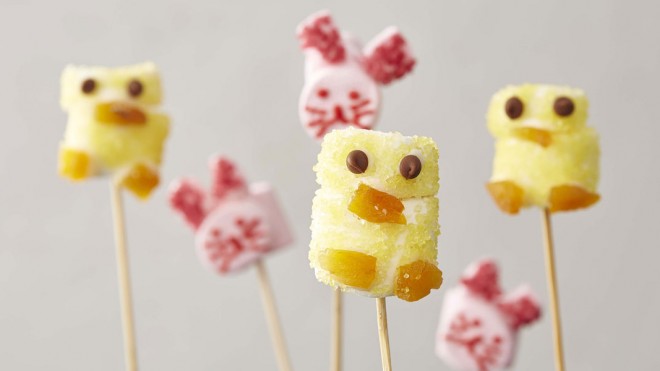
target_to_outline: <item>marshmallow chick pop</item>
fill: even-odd
[[[588,101],[583,91],[569,87],[525,84],[518,86],[508,86],[493,96],[487,116],[488,127],[496,140],[492,176],[487,188],[496,204],[504,213],[515,214],[523,207],[536,206],[544,209],[543,218],[547,276],[551,295],[557,371],[564,369],[558,297],[556,283],[550,214],[590,207],[601,199],[596,189],[599,176],[599,161],[600,153],[598,135],[592,127],[587,126]]]
[[[383,369],[391,371],[385,302],[386,297],[395,295],[406,301],[416,301],[428,295],[432,289],[440,288],[443,276],[437,265],[437,238],[439,234],[437,193],[439,187],[438,164],[438,150],[432,139],[425,137],[406,137],[398,133],[385,133],[360,129],[350,128],[334,131],[325,136],[315,169],[319,186],[313,202],[309,259],[318,280],[326,285],[378,299],[378,313]]]
[[[59,172],[61,176],[76,181],[108,174],[113,177],[113,181],[140,198],[147,198],[159,182],[158,167],[161,161],[164,141],[168,134],[169,118],[158,111],[162,96],[159,73],[154,63],[145,63],[137,65],[117,68],[67,66],[62,76],[61,106],[70,115],[59,155]]]
[[[195,232],[195,243],[197,254],[203,264],[212,271],[221,275],[236,273],[252,265],[256,265],[260,280],[262,295],[280,370],[292,370],[268,277],[262,258],[291,244],[292,240],[291,230],[280,207],[273,189],[268,183],[257,183],[248,185],[233,162],[226,158],[217,156],[210,159],[210,167],[213,181],[210,192],[206,191],[194,181],[190,179],[180,179],[173,182],[170,191],[170,203],[174,210],[183,216],[186,222]]]
[[[492,371],[506,369],[512,364],[516,349],[518,330],[538,320],[541,314],[541,309],[535,295],[526,285],[522,285],[510,293],[504,294],[499,285],[499,273],[496,263],[489,259],[483,259],[472,264],[467,268],[458,286],[450,289],[446,292],[436,339],[436,354],[455,370],[466,371]]]
[[[348,33],[341,33],[334,23],[328,11],[320,11],[310,16],[297,27],[297,34],[305,55],[305,82],[299,101],[299,116],[302,124],[310,136],[321,141],[324,135],[334,129],[352,127],[370,129],[376,124],[381,104],[380,86],[389,84],[411,72],[416,62],[405,39],[396,27],[388,27],[362,48],[359,41]]]
[[[108,175],[112,176],[111,189],[113,209],[124,335],[126,366],[128,370],[137,370],[137,362],[128,261],[125,239],[124,215],[120,189],[125,188],[141,199],[146,199],[159,183],[158,166],[161,161],[163,145],[169,131],[169,118],[158,110],[162,97],[159,73],[154,63],[143,63],[137,65],[116,68],[72,66],[66,67],[61,77],[61,106],[68,114],[68,122],[59,153],[59,175],[74,181],[79,181],[98,176]]]
[[[327,10],[313,13],[297,27],[297,35],[305,55],[305,82],[299,101],[299,115],[302,126],[311,137],[319,141],[332,130],[350,127],[370,129],[377,123],[381,102],[380,86],[388,84],[407,75],[414,68],[416,61],[403,35],[394,27],[388,27],[378,35],[363,49],[357,39],[347,33],[341,33]],[[342,324],[343,308],[341,291],[335,290],[333,300],[333,312],[331,362],[331,371],[341,371],[342,345]]]

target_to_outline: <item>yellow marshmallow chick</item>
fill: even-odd
[[[501,90],[492,98],[487,116],[488,127],[496,141],[492,177],[487,187],[495,202],[502,211],[515,215],[522,207],[535,206],[548,209],[552,212],[572,210],[589,207],[601,198],[596,191],[599,175],[599,159],[600,153],[598,136],[595,130],[587,125],[588,100],[582,90],[562,86],[526,84],[517,86],[509,86]]]
[[[114,68],[77,66],[66,66],[61,79],[61,106],[68,115],[68,122],[59,153],[59,172],[62,177],[77,181],[100,175],[111,174],[115,181],[140,198],[147,198],[159,182],[158,166],[160,165],[164,142],[169,132],[169,117],[158,111],[162,96],[159,73],[155,65],[148,62],[131,66]]]
[[[315,169],[319,186],[313,202],[309,260],[319,281],[330,286],[372,297],[396,296],[407,301],[420,300],[442,284],[442,273],[437,266],[437,239],[439,234],[437,193],[439,187],[438,164],[438,148],[431,138],[423,137],[407,137],[397,133],[388,133],[352,128],[333,131],[324,137]]]

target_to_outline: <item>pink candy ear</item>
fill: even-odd
[[[346,53],[339,30],[335,25],[328,11],[320,11],[310,16],[299,25],[297,29],[297,35],[301,44],[301,48],[313,48],[317,50],[328,63],[339,63],[345,60]]]
[[[539,302],[528,287],[522,286],[501,300],[499,304],[500,310],[508,317],[513,328],[517,329],[522,326],[530,324],[539,319],[541,315],[541,308]]]
[[[365,67],[370,76],[382,84],[388,84],[395,80],[400,78],[412,71],[416,61],[406,41],[400,32],[394,27],[389,27],[375,37],[365,49]]]
[[[181,179],[171,184],[169,199],[171,207],[182,214],[187,223],[194,229],[197,229],[201,224],[206,216],[206,211],[204,206],[205,194],[204,190],[192,181],[191,180]]]
[[[461,279],[461,283],[467,287],[472,292],[477,295],[481,296],[487,300],[493,300],[501,294],[501,290],[499,286],[499,275],[497,266],[495,262],[489,259],[485,259],[477,262],[469,266]]]
[[[210,166],[212,177],[212,186],[211,190],[212,194],[215,198],[220,199],[224,197],[229,193],[233,191],[247,192],[247,186],[244,179],[233,162],[226,158],[222,157],[215,157],[210,160],[209,166]]]

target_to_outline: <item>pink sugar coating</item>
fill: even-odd
[[[487,300],[493,300],[501,294],[501,290],[499,286],[499,275],[497,266],[494,261],[488,260],[483,260],[477,264],[476,270],[473,272],[466,273],[461,280],[461,283],[470,289],[474,293],[485,298]]]
[[[173,209],[177,210],[183,215],[185,220],[193,229],[197,229],[203,221],[206,216],[206,211],[204,205],[205,195],[205,191],[198,185],[193,180],[183,179],[172,184],[169,197],[170,205]]]
[[[338,29],[335,25],[329,13],[325,12],[319,12],[312,16],[299,27],[298,37],[300,40],[302,48],[313,48],[319,51],[319,52],[328,63],[338,63],[344,61],[346,56],[346,51],[342,41],[340,33]]]
[[[247,190],[247,186],[245,181],[233,162],[223,157],[215,157],[211,159],[209,166],[212,174],[212,187],[211,191],[213,196],[218,199],[221,199],[229,193],[233,191],[239,191],[245,193]]]
[[[411,72],[417,62],[411,53],[403,36],[397,31],[390,34],[375,47],[372,52],[367,55],[365,61],[365,67],[367,71],[375,80],[384,85],[392,82],[402,77]]]

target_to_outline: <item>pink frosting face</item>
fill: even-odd
[[[351,126],[364,129],[370,129],[376,124],[380,103],[380,97],[379,88],[375,81],[356,65],[345,65],[340,67],[328,67],[307,81],[300,98],[299,107],[299,114],[301,122],[310,136],[320,140],[327,133],[335,129],[341,129]]]
[[[267,216],[260,206],[254,200],[247,198],[228,201],[221,206],[217,208],[207,216],[196,232],[195,243],[198,256],[204,265],[220,274],[224,274],[241,269],[258,259],[272,248],[270,236],[271,232]]]

